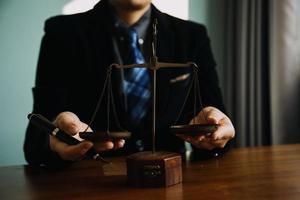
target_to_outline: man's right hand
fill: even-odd
[[[74,113],[70,112],[62,112],[55,118],[54,124],[61,130],[65,132],[79,140],[82,140],[82,142],[76,145],[69,145],[61,141],[53,136],[50,136],[50,146],[51,150],[59,154],[60,157],[65,160],[74,161],[81,160],[85,154],[90,148],[94,148],[97,152],[101,152],[121,148],[125,145],[125,140],[110,141],[106,141],[97,143],[93,143],[88,141],[84,141],[79,137],[79,133],[84,131],[88,125],[81,121]],[[88,131],[92,131],[89,127]]]

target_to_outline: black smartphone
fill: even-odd
[[[80,132],[79,134],[80,138],[93,142],[114,141],[113,140],[123,139],[125,140],[130,138],[132,133],[124,131],[116,132],[98,131],[95,132]]]
[[[182,134],[192,136],[202,135],[206,135],[206,134],[215,132],[218,128],[218,125],[216,124],[197,124],[195,125],[184,125],[170,126],[170,129],[171,133],[176,134]]]

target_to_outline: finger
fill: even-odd
[[[78,133],[82,128],[82,123],[79,119],[74,113],[70,112],[63,112],[59,114],[54,122],[55,125],[60,129],[71,135],[74,135]]]
[[[114,149],[118,149],[124,147],[125,141],[126,140],[120,139],[122,140],[118,140],[114,141]]]
[[[212,145],[216,148],[224,148],[226,144],[229,140],[230,139],[221,139],[219,140],[211,140],[210,143]]]
[[[209,140],[210,136],[208,135],[197,135],[199,136],[195,136],[194,139],[198,141],[202,141],[207,140],[207,137]]]
[[[92,148],[93,144],[93,143],[87,141],[83,141],[85,142],[82,142],[77,145],[68,145],[63,154],[65,158],[67,158],[72,161],[81,160],[90,148]]]
[[[178,137],[184,140],[185,140],[185,141],[195,145],[199,143],[200,142],[205,141],[203,142],[208,141],[209,141],[208,138],[207,140],[205,135],[193,136],[191,136],[179,134],[177,134],[177,138]]]
[[[197,148],[202,149],[211,150],[215,148],[215,146],[209,142],[204,142],[202,141],[198,142],[194,141],[190,143]]]
[[[188,142],[191,142],[192,138],[191,136],[182,134],[176,134],[176,136]]]
[[[59,154],[62,159],[67,160],[73,161],[80,160],[91,147],[92,149],[93,144],[91,142],[85,141],[80,143],[76,145],[69,145],[62,142],[56,138],[51,136],[51,149]]]
[[[101,152],[110,150],[114,149],[115,144],[111,141],[107,141],[103,142],[99,142],[94,144],[94,148],[97,152]]]
[[[197,148],[211,150],[215,148],[215,146],[211,143],[211,139],[210,138],[206,139],[206,137],[204,135],[193,137],[185,135],[179,134],[176,135],[176,136],[190,143]]]
[[[213,140],[228,139],[232,139],[235,135],[235,131],[233,125],[232,126],[231,122],[222,122],[222,126],[221,124],[216,131],[211,135],[211,137]]]

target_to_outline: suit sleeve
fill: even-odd
[[[196,56],[197,64],[199,68],[198,73],[199,80],[200,90],[202,101],[204,107],[211,106],[215,107],[219,109],[223,112],[225,112],[225,108],[223,102],[223,100],[219,83],[218,75],[216,69],[216,63],[212,51],[209,38],[205,27],[201,25],[201,31],[199,31],[199,38],[202,38],[198,42],[196,52]]]
[[[199,68],[198,73],[200,90],[203,107],[212,106],[217,108],[223,112],[226,113],[224,105],[216,69],[216,63],[214,59],[210,44],[210,40],[207,34],[206,28],[203,25],[198,32],[198,38],[199,38],[197,47],[196,52],[196,62]],[[216,148],[211,151],[203,150],[193,147],[193,156],[199,158],[207,158],[221,155],[225,153],[229,149],[230,143],[228,143],[225,148],[221,149]]]
[[[68,39],[58,32],[51,26],[51,21],[47,20],[45,27],[45,34],[42,40],[39,57],[36,75],[36,81],[35,86],[32,90],[34,103],[33,108],[33,113],[38,113],[43,115],[50,120],[53,120],[57,114],[68,109],[68,84],[68,69],[71,53]],[[29,164],[36,165],[44,165],[53,168],[58,168],[67,165],[69,162],[64,161],[54,152],[49,148],[49,135],[41,131],[29,123],[26,132],[24,147],[25,158]]]

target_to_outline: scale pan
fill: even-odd
[[[171,133],[176,134],[182,134],[194,136],[199,135],[204,135],[206,134],[215,132],[218,128],[218,125],[216,124],[195,124],[193,125],[182,125],[170,126],[170,129]]]
[[[80,138],[93,142],[100,142],[104,141],[113,140],[123,139],[125,140],[130,138],[131,136],[131,132],[124,131],[114,132],[101,131],[98,131],[94,132],[80,132],[79,134]]]

